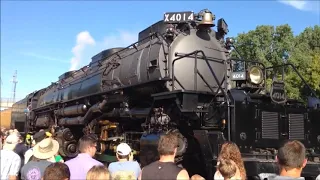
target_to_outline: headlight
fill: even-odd
[[[263,77],[263,73],[262,69],[256,66],[252,66],[254,67],[250,67],[248,72],[249,76],[249,78],[250,82],[257,85],[261,83],[262,83],[263,79],[264,79]]]

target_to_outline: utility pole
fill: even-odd
[[[12,103],[15,103],[16,89],[16,84],[18,83],[17,78],[17,70],[15,70],[15,72],[13,76],[12,83],[13,81],[13,96]]]

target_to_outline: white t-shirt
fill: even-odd
[[[25,157],[24,164],[27,164],[32,156],[33,156],[33,148],[30,148],[30,149],[26,151],[24,157]]]
[[[8,179],[10,175],[11,176],[18,176],[20,170],[21,164],[21,159],[19,155],[13,151],[7,150],[2,150],[0,151],[1,167],[1,179]]]
[[[137,161],[126,161],[124,162],[113,162],[109,164],[108,169],[109,170],[112,177],[115,178],[117,177],[115,176],[124,177],[125,179],[129,179],[130,175],[133,179],[137,179],[138,178],[140,173],[141,173],[141,169],[140,166]],[[134,178],[132,177],[133,175],[134,177]]]

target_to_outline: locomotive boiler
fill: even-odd
[[[136,159],[144,166],[158,159],[157,142],[161,134],[173,131],[179,133],[179,146],[175,162],[187,169],[190,175],[199,174],[208,179],[213,179],[216,161],[222,144],[226,141],[233,141],[238,145],[242,153],[249,178],[261,179],[264,173],[277,173],[275,158],[280,143],[287,139],[297,139],[304,143],[308,151],[308,164],[302,173],[306,177],[316,177],[319,173],[320,134],[319,121],[320,114],[319,101],[315,94],[309,98],[308,105],[286,98],[283,81],[274,81],[270,92],[266,87],[267,71],[275,71],[273,67],[266,67],[257,60],[244,60],[240,58],[231,58],[230,52],[233,48],[233,39],[225,37],[228,32],[228,26],[224,19],[218,19],[217,30],[212,29],[215,25],[215,15],[206,9],[196,13],[187,11],[165,13],[162,20],[148,27],[139,33],[138,41],[126,47],[117,47],[105,50],[92,57],[91,62],[86,66],[74,71],[70,71],[61,75],[58,81],[45,88],[35,91],[22,100],[13,105],[12,125],[26,133],[34,133],[41,129],[50,129],[60,144],[60,154],[67,158],[75,157],[77,153],[77,140],[84,134],[95,133],[99,139],[96,158],[105,162],[115,161],[115,147],[121,142],[127,142],[134,150]],[[296,70],[290,63],[282,66],[289,66]]]

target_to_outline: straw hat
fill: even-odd
[[[16,137],[17,135],[20,139],[21,135],[20,132],[16,129],[12,130],[10,130],[9,133],[10,135],[15,134],[16,134]]]
[[[3,146],[3,149],[10,150],[14,150],[14,149],[19,142],[19,137],[14,133],[10,135],[5,139],[5,142]]]
[[[33,147],[33,154],[36,158],[41,159],[48,159],[52,157],[58,152],[59,148],[59,143],[51,138],[46,138],[44,139],[38,143]]]

